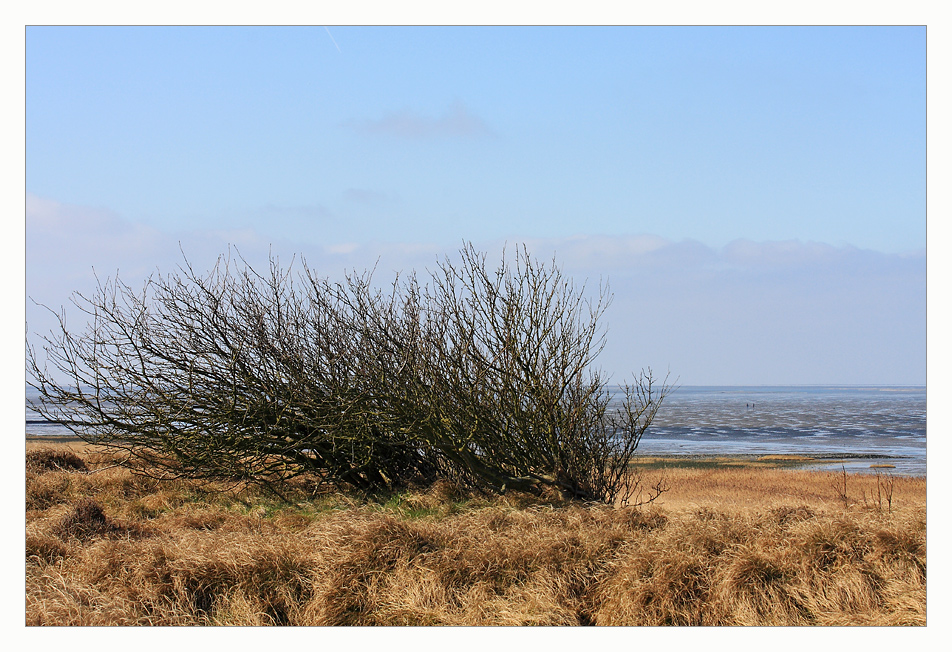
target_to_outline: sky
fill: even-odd
[[[139,284],[150,272],[172,270],[185,256],[202,268],[233,245],[254,264],[303,254],[310,266],[331,277],[376,265],[380,281],[413,269],[424,272],[467,240],[496,260],[519,242],[540,258],[555,260],[592,291],[607,280],[614,298],[605,318],[608,344],[597,364],[620,382],[648,367],[685,385],[768,384],[926,384],[926,27],[38,27],[25,28],[25,305],[27,331],[43,333],[53,325],[49,313],[34,303],[67,308],[72,291],[90,291],[98,274]]]

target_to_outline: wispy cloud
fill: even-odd
[[[808,263],[828,265],[855,255],[860,251],[853,247],[836,247],[825,243],[807,242],[796,240],[765,242],[755,242],[744,239],[739,239],[730,243],[720,251],[720,255],[725,262],[738,267],[772,268],[796,266]]]
[[[690,239],[675,241],[652,235],[577,235],[567,238],[529,239],[521,240],[537,256],[547,258],[554,256],[568,269],[581,273],[635,273],[653,269],[659,272],[715,271],[733,274],[742,273],[752,274],[809,272],[814,273],[835,268],[859,270],[910,268],[925,265],[925,251],[890,254],[862,249],[849,245],[836,246],[825,243],[797,240],[756,242],[740,238],[718,249]]]
[[[612,236],[598,235],[578,235],[566,238],[528,239],[523,242],[535,256],[547,258],[556,257],[560,264],[579,273],[605,274],[628,270],[643,270],[647,268],[665,269],[717,265],[718,256],[716,251],[694,240],[671,241],[654,234]]]
[[[363,204],[376,204],[395,200],[396,196],[390,193],[376,190],[355,188],[348,188],[343,193],[343,197],[346,201]]]
[[[72,278],[91,275],[91,268],[95,267],[100,272],[117,268],[134,269],[137,276],[150,266],[147,261],[165,258],[162,251],[175,248],[175,241],[152,227],[127,221],[110,210],[65,204],[27,194],[26,201],[26,268],[28,278]]]
[[[29,195],[26,200],[26,269],[27,319],[31,331],[45,332],[52,324],[48,315],[33,305],[31,299],[55,308],[67,304],[73,292],[89,292],[95,287],[97,275],[102,278],[116,275],[134,287],[157,271],[169,273],[183,263],[183,252],[197,270],[209,269],[218,257],[236,251],[256,269],[267,269],[269,255],[278,256],[282,262],[290,263],[293,256],[303,253],[312,269],[320,274],[340,278],[345,271],[377,268],[382,283],[395,272],[404,273],[433,265],[442,248],[433,244],[338,240],[318,229],[307,241],[266,235],[252,226],[168,232],[124,218],[111,210],[72,205]],[[328,210],[320,206],[269,205],[251,212],[255,218],[302,222],[332,219]]]
[[[479,137],[492,136],[493,132],[483,120],[474,114],[461,102],[454,102],[438,117],[427,116],[408,109],[389,113],[378,119],[370,119],[349,123],[349,126],[359,132],[374,134],[381,134],[414,139],[421,139],[445,137]]]
[[[532,255],[542,259],[555,258],[567,275],[588,283],[589,293],[596,293],[599,280],[608,280],[615,299],[605,316],[609,341],[599,363],[620,380],[648,364],[662,373],[669,368],[684,384],[925,383],[926,349],[926,251],[898,255],[814,242],[758,242],[739,240],[717,249],[692,240],[674,241],[652,235],[581,235],[573,237],[524,240]],[[325,238],[313,243],[266,237],[253,228],[168,233],[124,219],[111,211],[73,206],[31,196],[27,198],[26,233],[26,294],[55,308],[66,303],[71,292],[93,288],[92,266],[102,275],[118,274],[133,287],[157,269],[167,272],[182,262],[179,242],[197,270],[205,270],[233,244],[254,267],[266,268],[269,253],[289,264],[293,255],[304,254],[312,271],[337,279],[350,270],[376,269],[375,280],[382,285],[415,270],[423,280],[441,257],[455,254],[457,246],[422,242],[393,243]],[[510,254],[519,240],[473,243],[494,267],[505,245]],[[44,332],[51,326],[50,317],[27,301],[27,319],[31,332]]]
[[[526,241],[533,255],[546,260],[554,255],[565,271],[595,293],[599,280],[608,280],[614,299],[604,319],[610,331],[600,364],[623,377],[647,365],[663,373],[669,369],[685,384],[719,384],[926,383],[926,251],[892,254],[813,242],[758,242],[739,240],[717,249],[692,240],[672,241],[654,236],[585,236],[557,239],[539,239]],[[502,241],[488,247],[490,258],[501,248]]]
[[[182,263],[182,251],[201,268],[209,265],[230,246],[239,247],[242,253],[260,258],[269,251],[269,242],[252,229],[198,230],[183,232],[168,232],[126,219],[112,211],[68,204],[27,195],[25,222],[27,294],[38,301],[55,305],[64,304],[73,291],[89,291],[94,285],[96,276],[104,277],[118,274],[124,281],[135,285],[157,270],[167,272]]]
[[[318,220],[332,217],[333,213],[329,209],[322,205],[286,205],[266,204],[256,211],[256,215],[264,217],[292,218]]]

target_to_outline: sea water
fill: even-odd
[[[39,393],[28,386],[26,390],[25,413],[25,429],[27,435],[50,436],[69,436],[74,434],[69,430],[58,424],[47,421],[43,417],[30,407],[31,402],[35,403],[39,403]]]
[[[682,386],[667,396],[638,448],[638,455],[761,455],[780,454],[842,460],[832,467],[827,463],[816,468],[839,469],[841,463],[848,471],[871,472],[872,464],[892,464],[896,474],[926,475],[926,388],[919,386],[866,387],[800,386],[701,386]],[[26,405],[26,430],[28,434],[54,436],[72,434],[65,428],[44,420]],[[27,399],[38,397],[34,391],[28,390]]]
[[[655,419],[639,445],[638,454],[757,455],[781,454],[841,460],[848,471],[876,471],[870,465],[887,463],[896,467],[889,472],[913,475],[926,475],[926,388],[921,386],[722,386],[685,386],[677,389],[665,398]]]

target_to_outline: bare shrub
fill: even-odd
[[[605,287],[593,301],[574,287],[555,264],[540,264],[523,248],[492,272],[484,256],[469,245],[460,250],[460,262],[441,261],[425,286],[412,275],[395,279],[387,292],[374,288],[371,273],[349,275],[341,284],[317,277],[306,265],[296,278],[274,258],[265,274],[223,256],[208,274],[199,274],[186,262],[179,272],[151,277],[139,293],[116,279],[103,282],[92,296],[74,295],[74,306],[90,320],[84,332],[71,331],[60,313],[58,329],[43,339],[42,354],[27,343],[27,371],[41,398],[33,407],[44,417],[67,426],[85,440],[107,447],[122,465],[159,478],[189,477],[238,485],[254,483],[285,499],[288,482],[305,475],[327,484],[372,492],[441,478],[489,492],[558,490],[571,499],[612,502],[627,489],[629,461],[670,388],[656,381],[649,370],[614,393],[593,363],[605,344],[599,321],[611,298]]]
[[[849,509],[850,501],[848,494],[847,474],[844,466],[843,465],[841,475],[831,477],[830,484],[836,495],[838,500],[842,501],[844,509]]]
[[[877,503],[878,509],[882,510],[884,499],[886,503],[888,513],[892,514],[893,497],[895,486],[895,477],[890,473],[884,474],[878,471],[876,473],[877,495]]]

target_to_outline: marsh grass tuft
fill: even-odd
[[[70,449],[59,449],[48,447],[27,451],[26,458],[26,469],[35,473],[42,473],[52,471],[73,471],[86,472],[88,468],[84,460]]]
[[[62,518],[52,532],[63,538],[74,537],[82,539],[100,535],[108,535],[121,529],[111,519],[107,518],[100,503],[91,498],[83,498],[73,505],[71,511]]]

